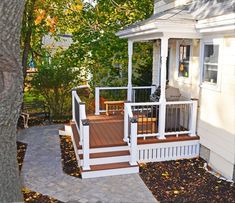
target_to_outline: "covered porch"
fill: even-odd
[[[142,162],[172,160],[197,157],[199,154],[199,138],[196,134],[197,106],[197,101],[190,99],[166,100],[166,72],[168,52],[168,45],[169,39],[199,39],[200,37],[195,29],[193,20],[188,20],[183,25],[181,21],[165,21],[163,20],[155,21],[150,21],[141,25],[133,26],[116,34],[122,38],[128,38],[128,84],[124,87],[95,87],[95,115],[90,116],[86,115],[85,104],[80,99],[75,89],[72,93],[73,109],[72,136],[78,162],[82,169],[82,174],[83,178],[99,177],[109,175],[125,174],[138,172],[138,163]],[[140,41],[147,41],[153,40],[158,42],[160,46],[154,48],[152,86],[133,87],[132,82],[132,65],[133,43]],[[150,95],[154,93],[158,87],[160,90],[159,100],[154,102],[150,101]]]

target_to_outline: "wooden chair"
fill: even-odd
[[[149,117],[151,118],[143,117],[139,117],[138,120],[138,133],[142,133],[140,134],[147,133],[155,133],[156,131],[156,124],[157,118]]]
[[[115,112],[123,112],[124,108],[124,101],[105,101],[104,103],[106,107],[106,115],[108,116],[110,111],[114,113]]]

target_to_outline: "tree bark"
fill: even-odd
[[[1,45],[0,52],[0,202],[19,202],[23,200],[21,190],[21,186],[17,161],[16,136],[16,128],[22,101],[23,91],[23,81],[22,66],[20,58],[20,37],[21,23],[24,7],[24,0],[0,0],[0,47]]]
[[[31,0],[33,1],[28,1],[29,6],[28,7],[28,12],[26,9],[25,14],[25,20],[24,25],[26,29],[25,34],[25,38],[23,40],[23,49],[22,60],[23,72],[24,82],[27,74],[27,65],[29,55],[31,39],[33,26],[34,19],[33,15],[35,3],[36,0]]]

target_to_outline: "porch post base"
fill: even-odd
[[[124,138],[123,141],[129,143],[129,138]]]
[[[189,134],[190,137],[194,137],[198,135],[195,134]]]
[[[137,165],[137,162],[130,162],[129,161],[130,165],[135,166],[133,165]]]
[[[89,167],[82,167],[83,170],[91,170],[91,168]]]
[[[160,140],[163,140],[167,138],[165,136],[161,136],[157,138]]]

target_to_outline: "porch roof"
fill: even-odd
[[[220,3],[216,3],[211,1],[206,2],[204,1],[192,1],[191,3],[173,8],[163,12],[157,13],[153,15],[147,19],[129,26],[115,34],[121,38],[128,38],[134,41],[156,39],[163,37],[174,38],[201,38],[201,31],[200,22],[203,22],[209,19],[210,24],[206,25],[207,29],[214,26],[210,23],[218,20],[218,16],[229,16],[227,18],[231,19],[235,16],[230,16],[233,15],[233,4],[235,0],[229,1],[221,1]],[[223,26],[225,21],[224,18],[221,18],[222,23],[219,24]]]

